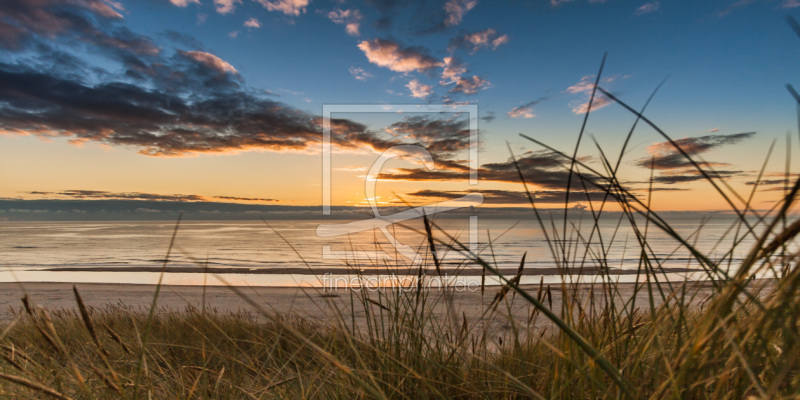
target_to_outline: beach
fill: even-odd
[[[161,286],[157,306],[160,312],[184,311],[188,307],[202,310],[203,304],[208,308],[224,313],[249,312],[260,318],[276,315],[298,317],[325,324],[334,324],[340,319],[364,327],[366,314],[360,296],[365,293],[373,300],[374,312],[378,312],[381,306],[388,306],[393,294],[397,294],[397,289],[368,290],[364,292],[349,289],[325,290],[314,288],[283,287]],[[514,321],[528,321],[533,309],[531,304],[509,292],[501,307],[497,307],[494,313],[486,313],[501,287],[486,287],[484,294],[477,290],[441,290],[437,288],[423,289],[428,296],[427,307],[436,319],[445,319],[453,316],[470,321],[490,324],[496,329],[503,329],[510,315]],[[0,321],[14,320],[14,311],[22,310],[22,297],[27,295],[32,304],[51,310],[62,309],[75,310],[77,306],[72,283],[0,283]],[[158,286],[123,284],[93,284],[75,284],[85,304],[98,312],[109,306],[123,306],[135,311],[148,311]],[[694,282],[687,285],[687,296],[699,303],[711,293],[711,282]],[[593,296],[596,304],[601,304],[607,288],[600,284],[581,284],[578,289],[583,299]],[[550,287],[551,297],[543,296],[543,302],[556,312],[561,306],[561,286],[552,284],[543,286],[543,291]],[[633,283],[620,283],[615,287],[619,302],[629,300],[635,291]],[[642,307],[649,307],[650,294],[645,285],[636,293],[636,302]],[[521,285],[522,289],[534,296],[539,292],[539,285]],[[535,324],[540,327],[550,325],[546,318],[539,318]],[[655,293],[653,298],[656,305],[662,304],[660,296]],[[407,291],[408,296],[414,296],[414,291]],[[677,289],[683,283],[675,283]],[[668,294],[668,286],[662,285]]]

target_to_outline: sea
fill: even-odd
[[[565,220],[556,218],[514,220],[475,217],[432,221],[433,251],[422,219],[351,230],[352,221],[324,220],[227,221],[21,222],[0,221],[0,282],[48,282],[204,285],[341,287],[346,286],[406,286],[418,283],[415,279],[425,275],[433,285],[495,285],[503,282],[496,273],[511,277],[522,268],[521,283],[558,282],[567,268],[572,279],[587,281],[602,279],[629,281],[646,279],[642,242],[646,242],[644,255],[671,280],[708,279],[694,256],[672,235],[639,218],[634,226],[626,217],[619,215],[602,218],[596,228],[591,218],[571,218],[566,221],[567,233],[563,233]],[[671,228],[684,240],[724,268],[733,271],[754,243],[754,236],[732,218],[724,215],[706,219],[678,218],[669,221]]]

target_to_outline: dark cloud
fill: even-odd
[[[666,141],[652,144],[647,149],[651,156],[636,160],[635,164],[641,167],[650,168],[651,164],[655,169],[662,170],[678,169],[683,168],[692,167],[691,163],[679,152],[675,148],[670,142]],[[691,138],[676,139],[674,142],[689,155],[697,155],[721,146],[731,144],[736,144],[755,135],[755,132],[740,133],[727,135],[709,135]],[[727,164],[703,162],[705,165],[716,166]]]
[[[141,153],[149,155],[178,155],[195,152],[221,152],[255,147],[277,149],[289,147],[304,148],[309,140],[317,140],[319,135],[317,127],[309,116],[275,102],[255,98],[243,93],[217,94],[191,102],[177,95],[122,82],[109,82],[91,86],[41,73],[22,67],[0,63],[0,100],[5,106],[0,111],[0,126],[4,131],[36,134],[45,136],[56,135],[68,136],[80,141],[90,140],[109,144],[142,147]]]
[[[761,179],[758,183],[758,185],[791,185],[795,183],[798,178],[800,178],[800,174],[795,173],[791,173],[787,176],[785,172],[770,172],[764,174]],[[748,181],[744,184],[751,185],[755,185],[757,181]]]
[[[432,199],[455,199],[471,193],[479,193],[483,195],[485,204],[530,204],[527,193],[523,191],[501,190],[481,190],[459,191],[420,190],[407,195]],[[540,190],[531,192],[534,197],[536,203],[563,204],[566,198],[565,191],[553,190]],[[570,194],[570,202],[601,201],[604,196],[604,192],[591,192],[575,191]]]
[[[2,40],[13,41],[5,50],[25,45],[33,56],[6,58],[0,65],[0,133],[37,135],[43,137],[64,136],[79,144],[86,141],[139,149],[143,155],[170,156],[250,150],[310,150],[321,142],[321,120],[317,117],[269,98],[267,91],[249,88],[234,66],[201,48],[195,39],[169,30],[162,35],[175,43],[194,50],[178,50],[167,56],[150,38],[132,32],[120,25],[121,14],[98,0],[34,0],[29,2],[0,2],[0,32],[5,26],[10,33]],[[382,151],[399,144],[418,144],[427,146],[440,159],[464,147],[464,121],[447,121],[435,118],[402,121],[391,128],[406,131],[403,136],[368,130],[363,124],[339,118],[332,121],[332,141],[339,147],[353,149],[367,147]],[[438,62],[414,49],[398,47],[399,65],[424,69]],[[122,69],[113,73],[85,64],[74,52],[89,50],[116,62]],[[31,39],[24,43],[17,31]]]
[[[169,201],[206,201],[207,199],[203,196],[198,195],[170,194],[158,194],[135,192],[115,192],[92,190],[65,190],[57,192],[46,192],[36,191],[28,192],[28,194],[61,197],[76,199],[97,199],[134,200]]]
[[[372,25],[375,29],[380,30],[387,30],[391,29],[392,25],[392,18],[388,17],[381,17],[376,20]]]
[[[119,25],[120,14],[104,2],[92,0],[35,0],[27,2],[0,2],[0,20],[25,31],[33,40],[30,50],[36,54],[32,63],[22,59],[0,63],[0,128],[5,133],[26,133],[45,136],[58,135],[70,137],[76,141],[96,141],[113,145],[136,146],[147,155],[177,155],[195,152],[216,152],[254,147],[272,148],[296,147],[298,142],[318,137],[317,128],[306,114],[296,119],[297,112],[281,104],[250,95],[232,66],[212,54],[198,51],[180,51],[170,58],[164,58],[159,49],[150,38],[136,34]],[[77,47],[100,54],[120,63],[123,68],[122,77],[115,77],[88,66],[70,52]],[[266,123],[255,132],[254,125]]]
[[[695,169],[683,169],[679,170],[675,170],[660,174],[652,179],[654,183],[665,184],[686,183],[705,180],[706,178]],[[707,170],[706,173],[713,178],[729,178],[744,175],[746,171],[730,170],[725,170],[715,171]]]
[[[238,81],[212,67],[199,63],[183,72],[194,75],[197,88],[187,96],[167,89],[147,89],[135,84],[115,81],[92,86],[42,73],[20,66],[0,64],[0,101],[6,106],[0,109],[0,128],[7,133],[26,133],[44,136],[62,135],[79,142],[89,141],[140,148],[140,153],[153,156],[174,156],[198,153],[212,153],[255,149],[278,150],[304,150],[315,146],[321,141],[321,122],[319,118],[277,102],[252,95],[242,90]],[[386,133],[370,131],[363,124],[343,119],[332,119],[332,140],[340,147],[357,149],[367,146],[379,152],[400,144],[421,144],[441,158],[467,147],[469,134],[467,121],[463,119],[442,119],[434,117],[413,117],[391,125]]]
[[[7,22],[0,18],[0,48],[17,51],[26,46],[31,38],[29,32],[22,28]]]
[[[757,182],[760,185],[785,185],[792,184],[796,181],[793,179],[763,179]],[[757,181],[748,181],[744,184],[751,185],[755,185]]]
[[[393,27],[398,11],[403,5],[407,4],[406,2],[397,0],[366,0],[366,3],[375,8],[380,17],[373,23],[373,27],[379,30],[387,30]]]
[[[546,190],[562,190],[566,188],[569,177],[568,169],[561,163],[562,157],[555,153],[544,151],[530,152],[517,160],[520,170],[528,183]],[[389,180],[429,181],[463,181],[469,179],[469,168],[462,162],[436,160],[436,170],[429,170],[421,168],[401,168],[388,172],[382,173],[378,178]],[[486,181],[511,182],[519,182],[519,174],[512,160],[505,162],[484,164],[477,170],[479,180]],[[578,174],[573,174],[571,187],[583,190],[584,184],[589,191],[597,191],[597,185],[587,182],[583,182]],[[596,177],[584,175],[583,179],[592,180]]]
[[[707,179],[669,142],[665,141],[652,144],[647,149],[651,156],[638,159],[634,161],[635,165],[645,168],[653,168],[661,172],[653,178],[654,183],[671,185],[678,183],[688,183]],[[744,175],[746,171],[732,170],[713,170],[712,167],[730,167],[728,163],[713,162],[698,160],[696,156],[707,152],[715,148],[725,145],[735,144],[754,136],[755,132],[740,133],[727,135],[715,134],[691,138],[678,139],[674,141],[684,152],[693,157],[698,164],[713,178],[727,178]]]
[[[276,202],[280,200],[267,198],[257,198],[230,196],[215,196],[209,197],[193,194],[159,194],[136,192],[116,192],[93,190],[65,190],[56,192],[34,191],[28,192],[26,194],[59,198],[78,199],[105,200],[136,200],[159,201],[211,201],[211,199],[242,201]]]
[[[264,198],[252,198],[248,197],[228,196],[214,196],[215,199],[227,200],[242,201],[248,201],[271,202],[275,202],[280,201],[276,199]]]
[[[375,8],[379,17],[372,25],[377,29],[386,30],[395,28],[404,30],[404,33],[410,33],[420,35],[440,33],[453,26],[459,25],[465,14],[477,5],[477,0],[449,0],[423,1],[419,0],[411,1],[383,0],[366,0],[368,4]]]
[[[122,19],[121,6],[99,0],[31,0],[29,1],[0,1],[0,30],[3,34],[0,43],[5,50],[23,50],[35,44],[57,41],[59,45],[71,48],[80,48],[112,58],[124,63],[142,57],[158,56],[160,48],[148,37],[134,33],[119,23]]]
[[[662,191],[687,191],[691,190],[687,188],[667,187],[657,187],[655,186],[651,188],[635,189],[635,191],[642,192],[646,192],[651,191],[655,192]]]
[[[468,148],[470,139],[469,120],[465,118],[432,118],[428,116],[412,116],[390,125],[386,130],[394,136],[417,143],[423,143],[428,151],[439,156],[449,156],[460,150]]]
[[[748,181],[744,184],[752,186],[759,184],[758,190],[767,192],[780,191],[784,191],[796,183],[800,176],[800,174],[792,173],[787,177],[785,172],[772,172],[770,173],[765,173],[759,181]]]

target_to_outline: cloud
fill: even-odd
[[[784,191],[794,185],[800,177],[800,174],[796,173],[792,173],[787,177],[785,172],[771,172],[763,175],[760,181],[757,182],[759,186],[759,191]],[[756,181],[748,181],[744,184],[752,186],[756,184]]]
[[[651,13],[655,12],[660,9],[660,2],[658,1],[653,1],[655,2],[647,3],[637,8],[635,12],[636,15],[642,15]]]
[[[377,29],[386,30],[396,27],[401,27],[408,33],[419,35],[438,33],[442,33],[452,27],[461,24],[465,15],[478,4],[478,0],[457,0],[423,1],[375,0],[367,0],[366,3],[374,7],[378,12],[378,17],[372,25]]]
[[[465,65],[452,56],[443,58],[443,67],[442,78],[439,83],[444,86],[454,84],[450,91],[452,93],[460,92],[469,95],[474,94],[490,85],[489,81],[476,75],[469,77],[463,77],[468,71]]]
[[[28,192],[28,194],[53,196],[61,198],[88,199],[106,199],[129,200],[173,201],[208,201],[206,197],[198,195],[170,194],[157,194],[137,192],[115,192],[92,190],[65,190],[58,192]]]
[[[591,111],[595,111],[604,107],[612,103],[612,101],[608,98],[603,96],[598,92],[592,102]],[[584,114],[589,112],[589,102],[587,101],[572,108],[572,112],[576,114]]]
[[[402,29],[407,33],[418,35],[441,33],[451,27],[459,25],[466,14],[479,3],[474,0],[412,1],[388,0],[368,0],[364,2],[377,10],[377,17],[371,25],[378,30],[388,30],[394,28]]]
[[[664,184],[687,183],[706,179],[670,142],[659,142],[648,146],[647,150],[650,156],[641,158],[634,161],[635,165],[645,168],[653,168],[661,172],[652,179],[656,183]],[[715,134],[691,138],[684,138],[673,141],[689,155],[694,156],[707,152],[715,148],[725,145],[735,144],[754,136],[755,131],[735,134],[725,135]],[[746,171],[736,170],[713,170],[706,168],[706,173],[713,178],[727,178],[744,175]],[[696,160],[699,165],[703,167],[726,167],[730,164]]]
[[[443,159],[451,156],[457,152],[468,148],[470,144],[469,120],[458,116],[451,117],[434,117],[414,116],[405,118],[388,126],[385,130],[393,139],[389,141],[385,140],[383,145],[375,148],[385,147],[387,148],[396,143],[410,143],[422,145],[440,161],[447,162]]]
[[[234,12],[236,4],[241,4],[241,0],[214,0],[215,9],[218,13],[223,14],[228,14]]]
[[[719,12],[719,16],[722,17],[727,15],[735,9],[745,7],[757,1],[758,0],[739,0],[729,6],[725,9]]]
[[[461,23],[464,15],[478,4],[478,1],[474,0],[448,0],[443,7],[447,15],[444,21],[444,26],[455,26]]]
[[[60,39],[63,47],[76,48],[83,46],[92,46],[118,59],[143,55],[156,55],[161,51],[150,38],[136,34],[118,24],[123,18],[120,12],[124,10],[118,3],[108,3],[98,0],[39,0],[35,2],[14,2],[10,1],[0,2],[0,47],[7,50],[18,51],[40,45],[46,40]]]
[[[475,75],[470,78],[466,78],[460,77],[456,79],[456,85],[449,92],[461,92],[468,95],[475,94],[480,90],[489,86],[491,82]]]
[[[483,195],[485,204],[530,204],[530,200],[526,192],[521,191],[490,189],[483,190],[451,191],[422,190],[406,194],[415,197],[423,197],[432,201],[441,200],[449,200],[458,198],[473,193],[479,193]],[[563,204],[566,199],[566,191],[557,191],[541,190],[530,192],[536,203]],[[570,193],[570,203],[590,201],[602,201],[604,196],[604,192],[590,192],[576,191]]]
[[[0,65],[0,99],[6,106],[0,110],[0,132],[7,134],[31,134],[39,136],[71,136],[74,143],[92,141],[113,145],[142,148],[141,153],[146,155],[169,156],[254,149],[302,149],[319,138],[318,127],[308,115],[276,102],[260,99],[231,88],[222,87],[207,93],[193,93],[198,99],[190,101],[174,95],[120,82],[111,82],[90,86],[28,70]],[[232,82],[219,77],[224,84]],[[212,78],[208,83],[215,84]]]
[[[228,33],[228,36],[232,39],[234,39],[238,37],[238,35],[242,32],[237,30],[238,31],[233,31]]]
[[[795,179],[763,179],[758,182],[759,185],[787,185],[795,183]],[[749,182],[745,182],[745,184],[750,185],[755,185],[756,181],[747,181]]]
[[[172,4],[178,7],[187,7],[189,3],[200,4],[200,0],[169,0]]]
[[[248,197],[228,196],[215,196],[212,198],[216,199],[227,200],[241,201],[268,202],[276,202],[280,200],[268,198],[252,198]]]
[[[506,114],[512,118],[524,118],[528,119],[533,118],[536,116],[533,112],[532,108],[524,105],[514,108]]]
[[[304,12],[309,3],[309,0],[256,0],[269,11],[277,11],[289,16],[298,16]]]
[[[261,23],[255,18],[250,18],[244,22],[244,26],[249,28],[258,29],[262,27]]]
[[[397,43],[388,40],[380,39],[375,39],[371,41],[365,40],[358,44],[358,48],[364,52],[370,62],[379,66],[387,68],[393,71],[406,73],[415,71],[420,72],[426,72],[432,68],[442,66],[443,64],[429,55],[423,49],[410,47],[406,48],[402,47]]]
[[[338,9],[328,13],[328,18],[337,24],[341,24],[345,25],[345,31],[352,36],[360,36],[360,21],[362,18],[360,11],[356,9],[348,9],[346,10]]]
[[[668,170],[689,168],[693,168],[692,164],[679,152],[678,152],[670,142],[662,142],[654,143],[646,148],[651,157],[641,158],[635,161],[635,165],[646,168],[650,168],[652,164],[655,169],[662,170]],[[690,155],[696,155],[704,153],[721,146],[726,145],[735,144],[750,138],[755,135],[755,131],[728,135],[714,134],[691,138],[678,139],[673,141],[684,151]],[[698,162],[702,165],[713,166],[722,166],[728,164],[704,162]]]
[[[255,97],[247,91],[233,66],[213,54],[200,51],[178,51],[171,59],[149,52],[131,51],[127,48],[116,53],[103,53],[123,64],[124,75],[100,74],[87,81],[94,69],[63,52],[52,50],[47,43],[58,42],[59,37],[38,44],[39,58],[58,58],[61,62],[42,65],[31,63],[17,65],[0,63],[0,102],[5,105],[0,109],[0,132],[4,134],[30,134],[43,137],[56,135],[70,137],[75,144],[91,141],[112,145],[142,148],[141,153],[151,155],[179,155],[202,152],[220,152],[257,147],[266,148],[304,148],[307,141],[316,140],[318,126],[312,122],[312,117],[279,103]],[[143,42],[150,42],[149,38],[136,37]],[[106,48],[105,43],[96,43],[98,48]],[[116,75],[118,80],[107,80]]]
[[[526,180],[534,190],[565,190],[569,177],[568,168],[562,164],[563,159],[559,154],[543,151],[538,152],[529,152],[517,160],[519,167]],[[436,160],[436,170],[430,170],[419,168],[400,168],[382,173],[378,179],[391,180],[418,181],[439,181],[448,182],[469,180],[470,171],[465,162]],[[519,183],[519,177],[517,169],[513,162],[511,160],[504,162],[483,164],[478,169],[478,176],[480,181],[511,182]],[[587,182],[581,182],[581,177],[577,174],[572,174],[572,188],[579,188],[582,192],[584,184],[590,191],[596,191],[595,186]],[[595,179],[595,177],[584,175],[584,179]]]
[[[211,196],[211,197],[193,194],[158,194],[138,192],[116,192],[93,190],[64,190],[55,192],[33,191],[26,193],[37,196],[43,196],[47,198],[89,199],[94,200],[133,200],[156,201],[178,201],[201,202],[211,201],[212,199],[255,202],[277,202],[277,199],[265,198],[258,198],[231,196]]]
[[[800,7],[800,1],[796,0],[786,0],[781,4],[781,8],[795,8]]]
[[[183,46],[190,48],[199,50],[203,50],[204,48],[203,44],[199,42],[196,38],[188,34],[181,33],[170,29],[168,29],[160,35],[177,44]]]
[[[663,184],[687,183],[706,180],[706,178],[695,169],[679,169],[660,174],[652,179],[654,183]],[[706,171],[708,175],[714,178],[729,178],[743,175],[746,171],[733,170],[717,171]]]
[[[213,63],[207,65],[182,56],[174,59],[174,69],[162,72],[169,77],[182,77],[177,81],[150,80],[148,84],[134,84],[112,81],[91,85],[33,70],[29,67],[0,64],[0,118],[0,134],[29,134],[47,138],[55,136],[68,137],[74,144],[92,142],[109,145],[138,148],[141,154],[152,156],[179,156],[207,153],[220,153],[253,150],[286,151],[308,151],[317,147],[321,139],[321,119],[281,103],[251,95],[231,73],[221,75]],[[408,119],[392,125],[385,131],[370,131],[363,125],[346,119],[332,119],[331,124],[333,142],[337,148],[358,150],[368,148],[380,152],[399,144],[417,144],[425,146],[439,157],[467,147],[469,126],[466,122],[435,119]],[[186,97],[163,90],[148,89],[152,85],[186,91]]]
[[[452,39],[449,47],[452,49],[461,48],[470,48],[474,52],[484,48],[489,48],[493,50],[497,49],[501,45],[506,43],[509,41],[509,37],[505,34],[499,35],[495,29],[491,28],[471,33],[467,33]]]
[[[589,111],[589,102],[594,85],[595,77],[590,75],[591,76],[585,76],[577,83],[565,89],[567,93],[584,95],[585,101],[580,102],[572,106],[572,112],[575,114],[583,114]],[[613,101],[603,95],[598,91],[597,91],[593,100],[591,111],[596,111],[612,103]],[[609,83],[615,80],[617,78],[611,77],[603,79],[604,82]]]
[[[350,74],[356,79],[361,81],[365,81],[368,79],[373,77],[373,75],[365,71],[361,68],[354,67],[350,67],[349,70]]]
[[[549,98],[545,96],[522,105],[514,108],[506,114],[512,118],[533,118],[536,116],[533,112],[533,107]]]
[[[442,74],[442,80],[439,84],[445,85],[456,82],[461,76],[467,72],[466,66],[453,57],[444,57],[444,68]]]
[[[779,185],[780,189],[783,189],[787,185],[791,186],[800,178],[800,174],[792,173],[787,177],[785,172],[770,172],[764,174],[761,179],[758,183],[759,186],[772,185]],[[748,181],[744,183],[747,185],[755,185],[757,181]]]
[[[433,91],[431,86],[423,84],[416,79],[412,79],[406,86],[410,91],[412,97],[419,98],[425,98],[431,95]]]
[[[230,73],[233,74],[238,74],[238,72],[231,64],[210,53],[199,51],[179,51],[180,54],[222,74]]]
[[[57,0],[37,0],[55,2],[58,13],[47,7],[39,9],[22,6],[5,13],[4,21],[12,21],[29,38],[16,44],[33,55],[17,63],[13,57],[0,62],[0,135],[31,135],[43,138],[62,137],[76,145],[91,143],[134,149],[143,155],[168,157],[256,150],[265,151],[310,151],[318,149],[321,139],[322,118],[272,99],[266,90],[248,87],[232,65],[214,54],[201,50],[177,50],[168,55],[153,45],[152,38],[134,33],[119,25],[121,20],[100,7],[86,8],[78,0],[62,3]],[[332,140],[335,147],[343,151],[371,149],[379,153],[398,144],[416,144],[427,146],[439,160],[467,147],[468,124],[462,120],[432,119],[408,119],[382,130],[370,130],[365,125],[346,119],[331,119]],[[398,46],[396,53],[399,64],[422,68],[437,61]],[[95,65],[90,66],[77,57],[87,50],[106,58],[99,64],[114,70],[110,73]],[[37,24],[25,25],[37,19],[64,22],[43,27]],[[175,44],[189,43],[189,37],[176,37]],[[369,77],[363,70],[354,71],[358,77]],[[5,11],[9,3],[0,3],[0,10]]]

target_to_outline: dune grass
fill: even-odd
[[[278,314],[232,286],[254,313],[225,313],[189,307],[181,311],[158,310],[158,294],[147,311],[112,305],[101,309],[86,308],[77,289],[75,310],[45,310],[26,298],[14,321],[0,328],[0,398],[128,399],[417,398],[708,398],[719,399],[800,397],[800,279],[795,242],[800,224],[792,212],[800,181],[788,186],[782,199],[767,211],[753,209],[752,202],[758,183],[746,194],[738,193],[708,165],[691,155],[643,114],[619,99],[598,86],[591,97],[602,94],[630,112],[635,119],[617,159],[610,159],[599,146],[596,163],[578,157],[588,112],[572,156],[525,135],[532,142],[561,157],[570,174],[570,190],[603,195],[603,201],[589,203],[590,232],[576,228],[565,204],[562,227],[539,211],[535,195],[527,191],[532,213],[547,238],[553,263],[561,272],[563,282],[552,287],[544,284],[532,290],[519,286],[526,260],[523,256],[516,276],[501,276],[496,265],[439,229],[434,220],[422,219],[429,261],[419,268],[434,275],[439,269],[436,248],[465,253],[488,274],[498,275],[503,285],[497,290],[489,288],[485,316],[500,315],[512,299],[528,303],[533,311],[526,320],[508,319],[501,334],[461,314],[437,320],[430,312],[430,302],[451,300],[432,296],[429,289],[348,292],[352,307],[365,310],[364,328],[345,317],[352,314],[328,302],[330,312],[340,316],[334,324],[320,324],[295,316]],[[653,190],[632,190],[616,175],[626,147],[638,124],[648,125],[670,143],[721,196],[737,219],[728,232],[728,248],[713,257],[694,246],[692,235],[682,235],[649,206]],[[628,224],[636,236],[627,249],[640,257],[633,295],[625,294],[609,266],[608,251],[617,238],[604,236],[600,227],[603,212],[612,205],[621,212],[618,225]],[[692,258],[692,265],[702,272],[704,283],[671,280],[647,239],[655,228],[665,233]],[[577,284],[583,267],[597,267],[603,272],[586,284]],[[734,263],[734,253],[747,243],[746,257]],[[525,169],[517,165],[520,180],[527,192]],[[643,292],[648,301],[636,301]]]

